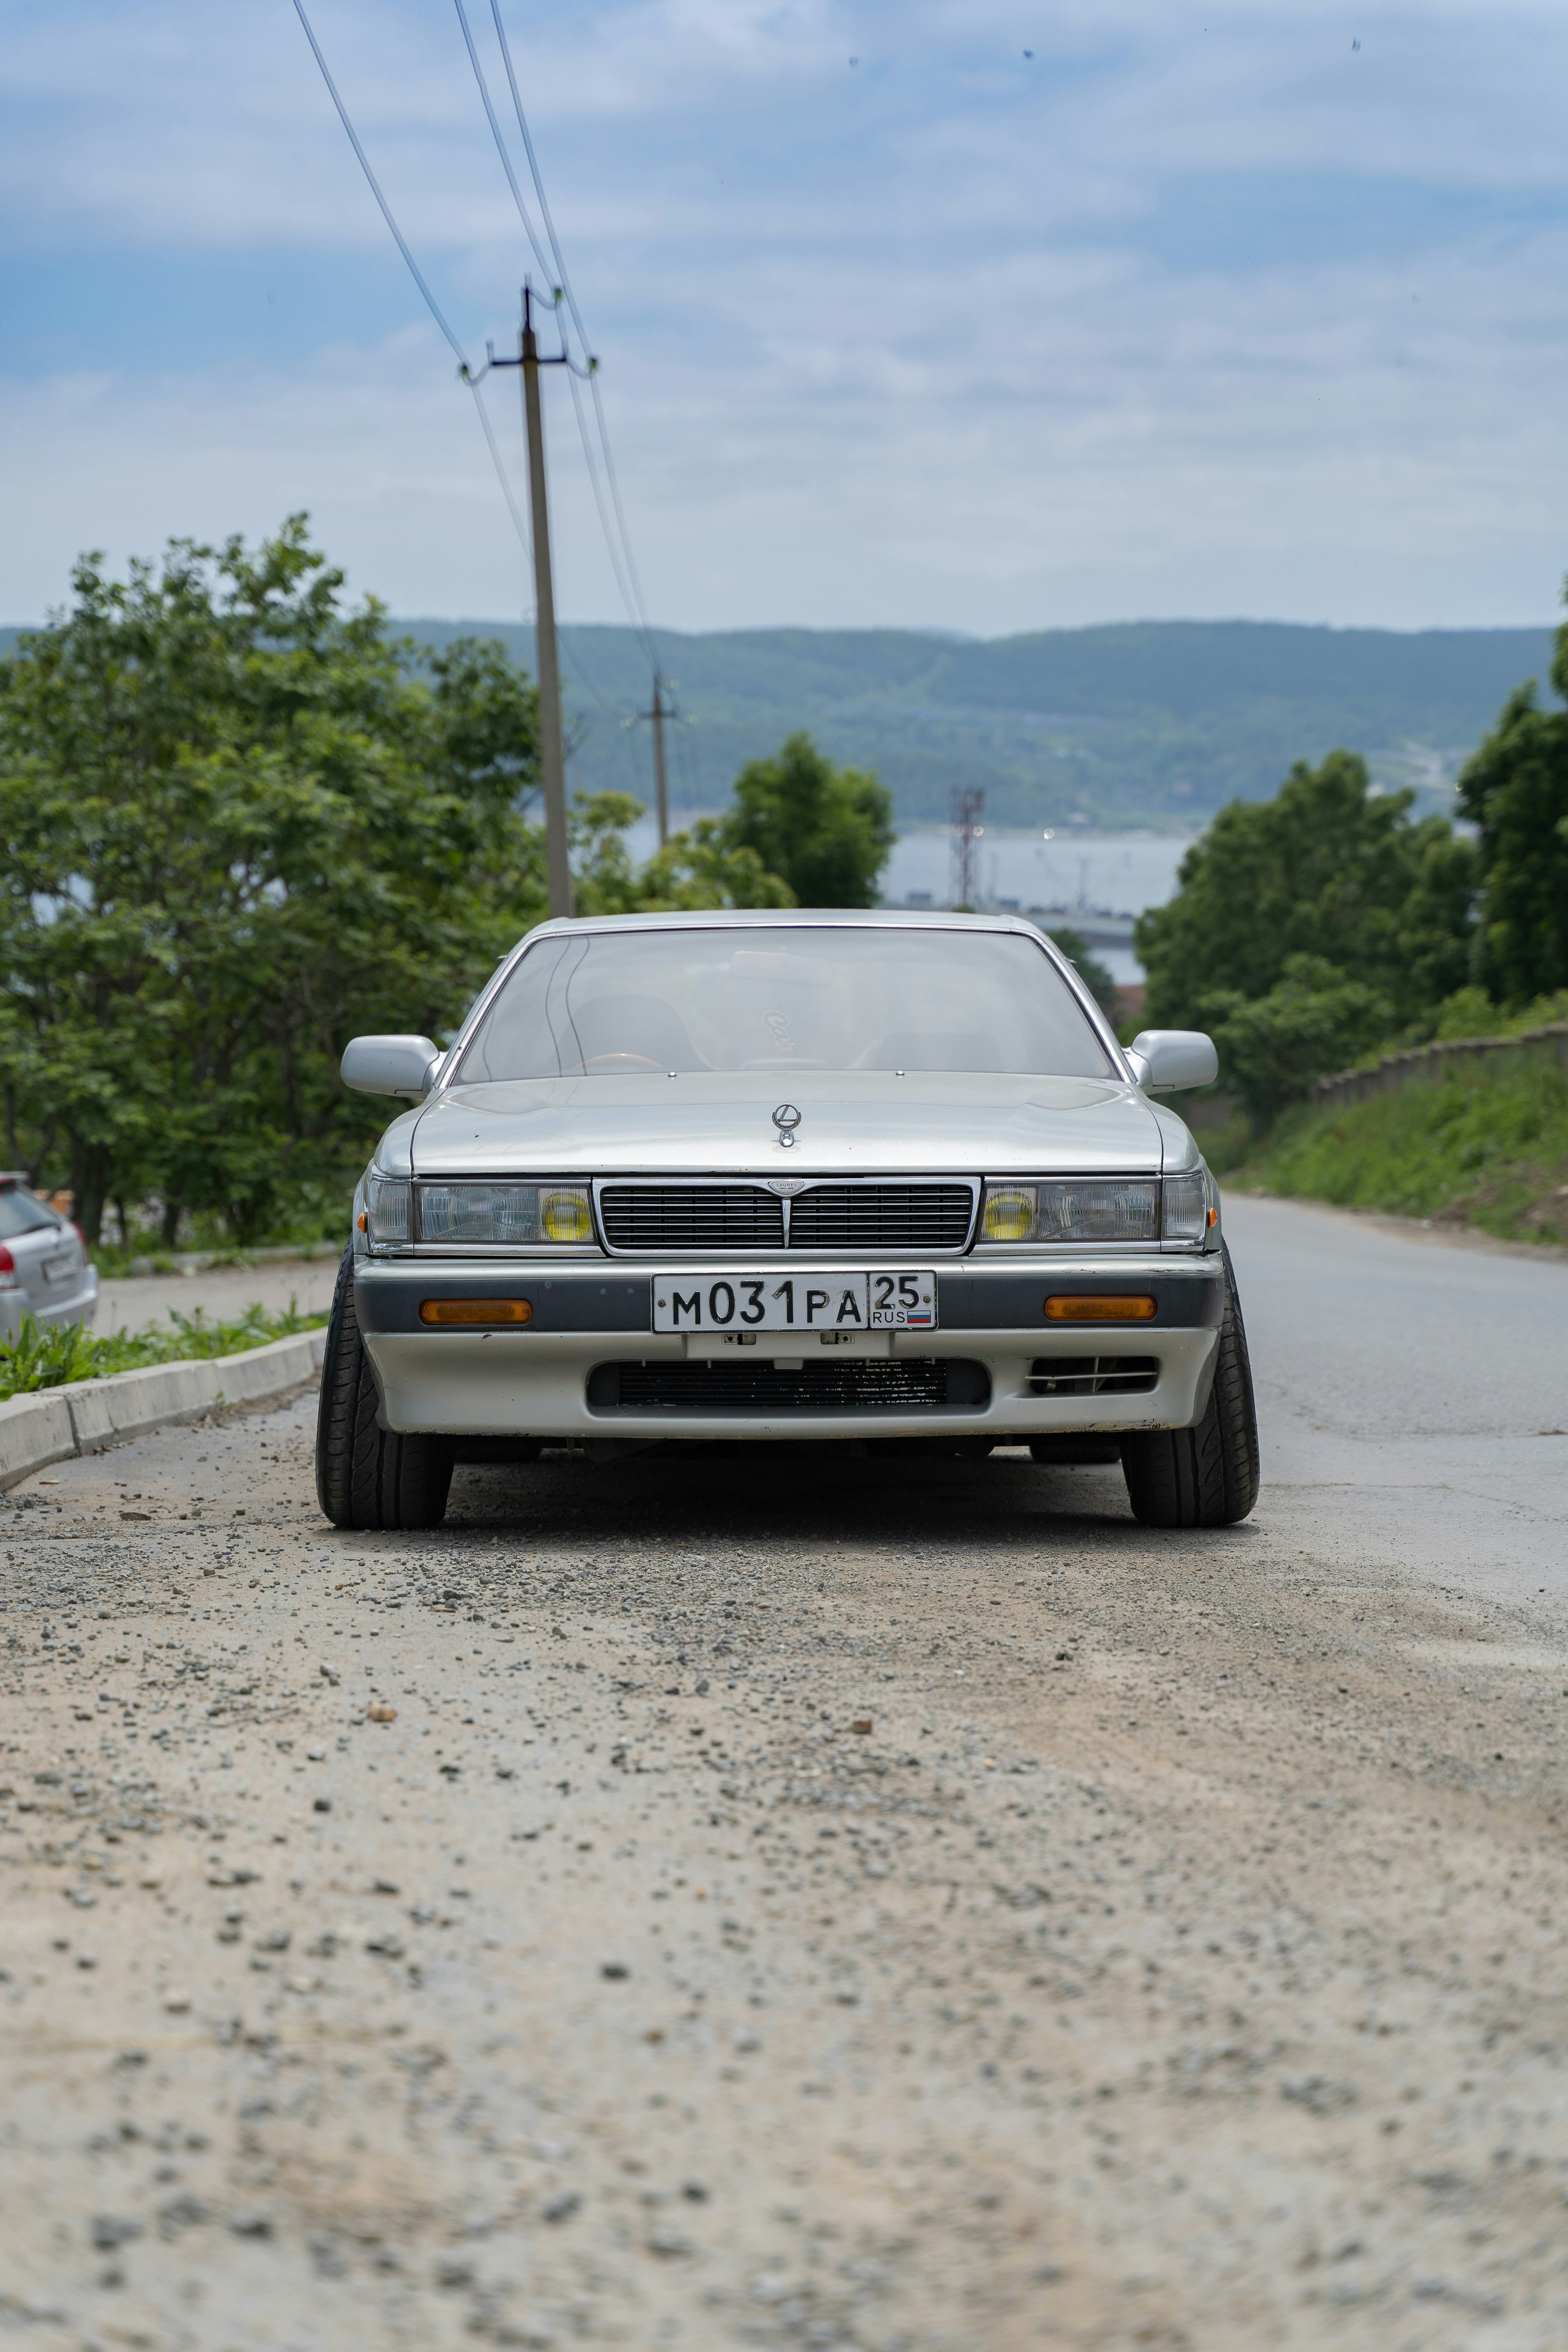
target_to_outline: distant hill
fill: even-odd
[[[1105,826],[1192,824],[1231,798],[1269,796],[1295,758],[1315,761],[1338,745],[1363,751],[1384,785],[1415,784],[1426,805],[1445,805],[1458,766],[1521,679],[1547,680],[1553,640],[1550,629],[1397,632],[1259,623],[1130,623],[983,641],[910,631],[787,629],[655,635],[661,663],[675,684],[685,723],[670,730],[671,802],[677,813],[722,804],[738,767],[804,726],[837,761],[876,768],[893,790],[901,823],[946,819],[950,789],[959,782],[984,788],[992,824],[1044,824],[1082,814]],[[563,688],[577,744],[571,761],[574,788],[652,791],[648,729],[624,723],[648,702],[647,667],[637,638],[626,628],[574,625],[564,630]],[[532,667],[532,633],[514,623],[411,620],[394,625],[433,648],[466,633],[499,637]],[[16,633],[0,629],[0,651]]]

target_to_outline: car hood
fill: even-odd
[[[1194,1164],[1196,1154],[1181,1121],[1124,1081],[958,1074],[799,1073],[787,1087],[773,1072],[521,1081],[453,1087],[389,1131],[378,1158],[384,1169],[426,1177],[516,1174],[723,1173],[805,1177],[835,1173],[1159,1172],[1164,1166]],[[787,1100],[800,1114],[794,1148],[782,1149],[772,1113]]]

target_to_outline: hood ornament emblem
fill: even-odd
[[[802,1114],[794,1104],[784,1103],[777,1107],[772,1114],[773,1123],[779,1131],[779,1144],[784,1148],[792,1148],[795,1141],[795,1129],[800,1126]]]

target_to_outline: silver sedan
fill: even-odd
[[[90,1325],[96,1313],[99,1282],[79,1228],[30,1190],[24,1174],[0,1171],[0,1338],[15,1339],[25,1317],[30,1314],[41,1328],[73,1322]]]
[[[567,1444],[604,1455],[665,1442],[852,1442],[868,1448],[975,1453],[1024,1444],[1045,1464],[1121,1461],[1136,1516],[1159,1526],[1221,1525],[1247,1516],[1258,1490],[1258,1436],[1239,1301],[1220,1232],[1218,1193],[1186,1125],[1156,1097],[1215,1076],[1214,1046],[1195,1032],[1146,1032],[1125,1051],[1068,961],[1026,921],[944,915],[767,911],[631,917],[544,924],[505,960],[447,1051],[409,1034],[355,1038],[342,1056],[346,1084],[411,1102],[386,1130],[360,1186],[329,1332],[318,1438],[319,1498],[336,1525],[394,1528],[438,1522],[455,1462]]]

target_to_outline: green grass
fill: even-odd
[[[233,1322],[209,1322],[199,1310],[189,1318],[170,1309],[167,1327],[150,1324],[137,1332],[118,1332],[97,1339],[75,1323],[41,1329],[30,1315],[25,1317],[15,1339],[0,1339],[0,1402],[16,1395],[163,1363],[233,1355],[326,1323],[325,1315],[300,1315],[291,1300],[287,1310],[270,1315],[256,1304]]]
[[[1230,1186],[1476,1227],[1507,1238],[1568,1244],[1568,1066],[1528,1047],[1513,1057],[1406,1083],[1403,1087],[1354,1104],[1293,1108],[1226,1174]]]

